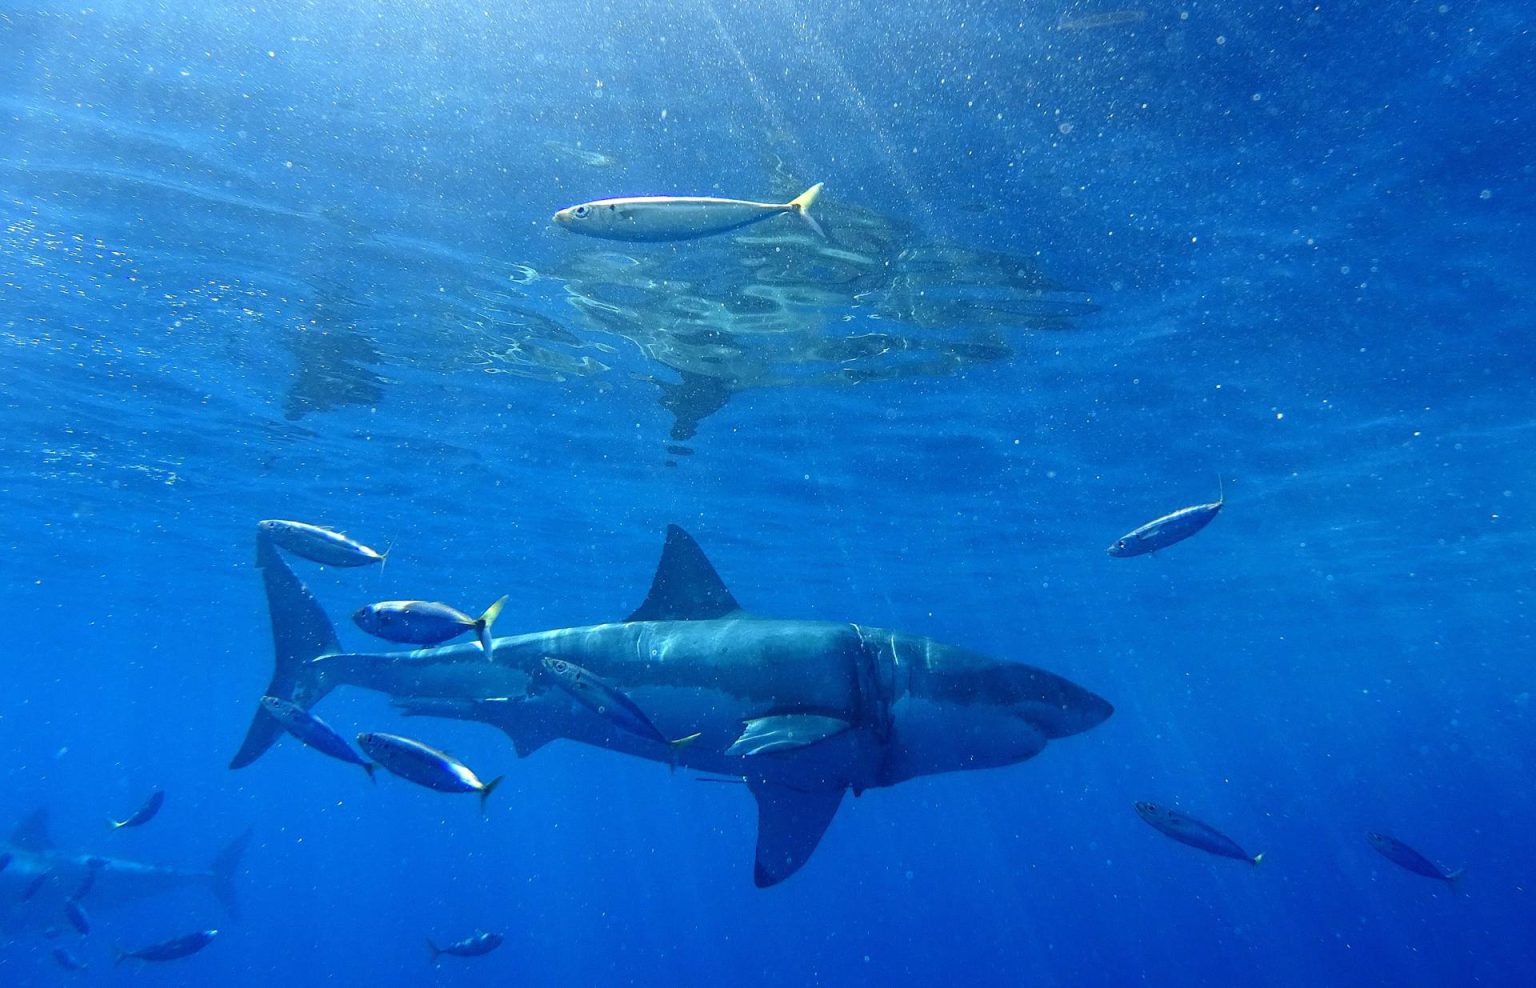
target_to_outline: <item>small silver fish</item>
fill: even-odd
[[[502,780],[500,776],[487,783],[482,782],[470,768],[448,754],[411,739],[384,733],[361,733],[357,735],[357,742],[367,754],[390,772],[416,784],[442,792],[456,793],[479,792],[482,814],[487,799]]]
[[[1126,558],[1154,552],[1191,537],[1209,524],[1224,505],[1224,492],[1216,502],[1186,507],[1146,523],[1121,537],[1107,549],[1108,555],[1118,558]]]
[[[1179,811],[1147,802],[1136,802],[1135,808],[1139,816],[1150,825],[1172,839],[1212,854],[1242,860],[1256,866],[1262,861],[1263,854],[1250,855],[1234,841],[1214,828]]]
[[[544,657],[543,666],[559,687],[587,708],[633,734],[668,746],[675,764],[676,752],[701,736],[697,733],[673,741],[661,732],[639,706],[620,690],[589,671],[560,658]]]
[[[603,199],[562,209],[554,215],[553,222],[571,232],[604,239],[634,242],[660,242],[692,239],[725,233],[785,213],[795,214],[818,235],[825,238],[826,233],[809,211],[824,186],[819,182],[788,203],[769,203],[712,197],[658,196]]]
[[[1463,870],[1445,871],[1419,852],[1393,837],[1377,832],[1371,832],[1366,835],[1371,846],[1393,863],[1409,871],[1422,876],[1444,881],[1455,889],[1463,874]]]
[[[134,950],[125,950],[118,946],[114,966],[122,964],[126,960],[131,959],[160,962],[180,959],[196,953],[211,943],[218,934],[217,928],[191,933]]]
[[[274,696],[263,696],[260,700],[262,707],[291,735],[308,746],[338,760],[361,766],[373,781],[376,767],[358,755],[341,735],[319,718],[292,702]]]
[[[110,828],[115,831],[123,828],[140,826],[152,820],[157,814],[163,805],[165,794],[163,790],[155,789],[149,796],[143,804],[124,820],[108,820]]]
[[[368,605],[353,613],[354,622],[367,633],[386,640],[403,644],[438,645],[471,630],[475,631],[486,658],[492,658],[492,625],[509,599],[504,595],[476,619],[444,603],[414,600],[408,601],[386,601]]]
[[[92,928],[89,917],[82,906],[76,901],[72,899],[65,902],[64,908],[66,917],[77,932],[83,935],[88,935]]]
[[[380,553],[333,530],[301,522],[277,519],[269,519],[258,522],[258,530],[278,546],[306,560],[324,565],[342,568],[365,566],[386,561],[388,552]]]
[[[504,939],[501,934],[486,932],[477,932],[476,934],[463,940],[439,947],[429,937],[427,944],[432,954],[433,964],[437,963],[441,955],[448,954],[453,956],[470,957],[485,955],[502,945]]]
[[[594,150],[586,149],[568,143],[552,140],[546,140],[545,147],[559,156],[571,159],[590,167],[599,168],[611,167],[617,164],[618,160],[615,156]]]

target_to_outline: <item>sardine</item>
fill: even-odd
[[[368,605],[355,612],[352,619],[367,634],[401,644],[438,645],[471,630],[475,632],[486,657],[492,657],[492,624],[499,615],[508,598],[504,595],[476,619],[444,603],[423,601],[386,601]]]
[[[356,736],[358,743],[367,754],[390,772],[416,784],[442,792],[456,793],[479,792],[482,814],[487,799],[503,779],[499,777],[483,784],[471,769],[448,754],[411,739],[384,733],[362,733]]]
[[[1135,809],[1143,820],[1164,834],[1177,841],[1213,854],[1245,861],[1256,866],[1262,861],[1263,854],[1250,855],[1233,840],[1210,826],[1178,811],[1148,802],[1136,802]]]
[[[324,565],[341,568],[359,567],[387,561],[388,550],[382,554],[371,548],[330,529],[295,521],[269,519],[258,522],[258,530],[279,547],[306,560]]]
[[[88,965],[75,957],[66,949],[62,947],[57,947],[52,952],[53,961],[61,968],[68,971],[82,971],[87,969]]]
[[[785,213],[795,214],[818,235],[825,238],[825,232],[809,211],[824,186],[819,182],[788,203],[769,203],[722,198],[657,196],[603,199],[562,209],[554,215],[553,222],[571,232],[604,239],[637,242],[659,242],[692,239],[724,233]]]
[[[292,702],[271,696],[263,696],[260,701],[263,708],[276,719],[288,733],[310,747],[340,761],[361,766],[373,781],[375,771],[375,765],[359,756],[342,736],[320,719]]]
[[[154,818],[163,805],[165,794],[163,790],[155,789],[142,805],[128,817],[120,821],[112,820],[107,821],[113,831],[123,828],[141,826]]]

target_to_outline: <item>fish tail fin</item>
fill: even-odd
[[[669,751],[669,767],[675,772],[677,756],[681,749],[692,743],[702,736],[702,732],[695,733],[675,740],[668,741]]]
[[[1264,852],[1256,854],[1250,859],[1250,863],[1255,867],[1257,867],[1262,863],[1264,856]]]
[[[252,831],[248,830],[227,844],[214,859],[210,868],[210,876],[212,892],[231,919],[237,920],[241,918],[240,904],[235,883],[242,859],[252,837]]]
[[[130,957],[130,953],[119,944],[114,944],[113,949],[115,956],[113,966],[117,967]]]
[[[1446,875],[1446,882],[1453,892],[1460,892],[1462,889],[1461,883],[1465,873],[1465,869],[1458,869]]]
[[[126,821],[120,821],[110,818],[108,818],[106,822],[110,830],[114,832],[120,829],[126,825]]]
[[[260,530],[257,536],[257,566],[262,569],[273,635],[275,663],[272,678],[264,694],[293,702],[306,711],[331,690],[320,665],[311,661],[319,656],[340,651],[340,647],[334,628],[317,601],[282,558],[269,536]],[[243,742],[230,764],[231,769],[241,768],[254,762],[274,744],[284,731],[280,723],[259,705]]]
[[[829,239],[825,230],[817,220],[811,215],[810,210],[815,201],[824,187],[824,183],[816,183],[789,203],[789,209],[802,219],[816,234],[824,239]]]
[[[437,947],[431,938],[427,938],[426,943],[428,948],[431,953],[431,961],[434,965],[438,964],[441,954],[444,951]]]
[[[493,657],[492,642],[492,625],[501,612],[509,597],[504,595],[487,608],[485,612],[476,620],[475,626],[480,644],[485,657],[489,660]]]
[[[480,792],[480,807],[483,816],[486,812],[486,802],[492,793],[504,779],[504,776],[498,776],[482,788]]]
[[[363,767],[370,781],[376,785],[377,781],[376,772],[377,767],[376,763],[370,762],[364,762]]]
[[[388,558],[393,548],[393,542],[391,541],[380,555],[380,566],[379,573],[382,574],[387,563]]]

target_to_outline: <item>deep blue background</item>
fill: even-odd
[[[240,924],[197,893],[105,916],[80,953],[103,983],[112,940],[134,944],[217,924],[226,935],[192,961],[117,978],[123,984],[886,984],[1527,984],[1536,968],[1531,895],[1533,440],[1533,48],[1521,3],[1149,4],[1135,24],[1071,28],[1115,4],[500,3],[104,4],[43,9],[6,0],[0,10],[0,553],[8,636],[0,710],[6,816],[49,805],[65,845],[194,866],[250,826]],[[239,774],[225,770],[269,672],[270,643],[251,543],[256,519],[306,518],[397,549],[381,573],[303,571],[336,617],[374,598],[429,596],[476,608],[509,592],[504,633],[616,619],[644,596],[666,522],[688,526],[749,610],[897,627],[1050,668],[1111,699],[1116,716],[1021,767],[915,781],[848,801],[804,873],[768,892],[750,885],[755,810],[747,793],[564,742],[523,761],[488,727],[396,719],[381,698],[340,692],[321,711],[341,728],[408,727],[506,780],[490,811],[321,759],[289,742]],[[895,381],[746,390],[702,424],[686,459],[663,451],[671,421],[645,377],[670,373],[615,338],[602,373],[545,380],[480,373],[461,299],[502,291],[592,245],[549,228],[555,208],[612,194],[765,195],[772,160],[826,184],[825,205],[891,216],[924,240],[1020,254],[1103,308],[1065,332],[1012,331],[1012,359]],[[284,405],[317,339],[341,326],[369,341],[372,398],[295,418]],[[1110,560],[1102,548],[1135,523],[1213,495],[1220,476],[1229,507],[1198,539],[1152,559]],[[1135,818],[1135,799],[1175,802],[1267,856],[1257,871],[1168,842]],[[1367,828],[1392,832],[1467,875],[1461,895],[1392,867],[1364,843]],[[0,953],[5,983],[61,982],[39,934],[18,927]],[[499,953],[432,972],[422,940],[504,931]],[[170,797],[153,826],[108,838],[100,822],[160,784]],[[519,303],[579,330],[547,277]],[[547,141],[606,152],[612,167],[585,166]]]

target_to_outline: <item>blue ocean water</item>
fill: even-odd
[[[198,869],[247,829],[236,921],[202,887],[95,911],[89,936],[5,883],[0,983],[702,985],[708,984],[1357,985],[1527,984],[1532,976],[1532,486],[1533,52],[1528,9],[1516,3],[594,3],[22,4],[0,6],[0,560],[11,620],[0,720],[5,786],[0,833],[45,806],[59,848]],[[747,610],[901,629],[1054,671],[1112,701],[1111,719],[1014,767],[924,777],[847,800],[805,870],[770,890],[751,883],[756,809],[745,790],[565,740],[519,760],[500,731],[460,721],[404,720],[378,695],[341,689],[317,709],[338,728],[414,732],[505,781],[488,805],[379,780],[285,741],[250,768],[227,770],[271,671],[271,632],[253,549],[256,520],[272,516],[327,524],[392,553],[382,572],[295,565],[352,648],[370,647],[346,616],[369,601],[428,596],[475,611],[508,593],[501,634],[620,620],[645,596],[668,523],[689,529]],[[692,194],[785,200],[820,180],[826,243],[786,216],[711,240],[634,245],[583,239],[550,224],[555,209],[612,195]],[[1227,507],[1205,532],[1152,558],[1109,559],[1103,548],[1133,526],[1224,490]],[[1172,843],[1136,818],[1135,800],[1176,804],[1266,856],[1258,870]],[[1459,891],[1399,870],[1365,843],[1367,830],[1390,832],[1466,876]],[[184,962],[112,969],[113,951],[215,926],[220,938]],[[431,966],[425,942],[503,932],[499,952]],[[106,831],[158,786],[166,807],[142,829]],[[58,969],[58,945],[91,965],[83,976]]]

